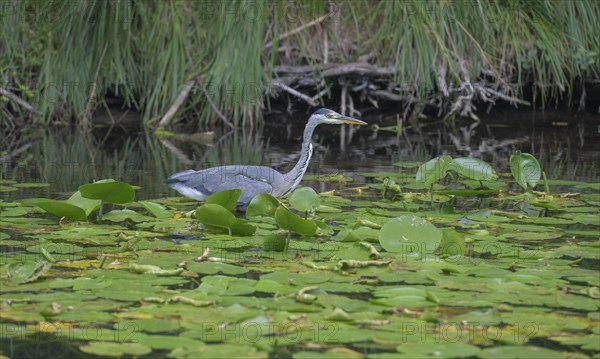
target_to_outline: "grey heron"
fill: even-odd
[[[232,165],[210,168],[202,170],[187,170],[175,174],[165,181],[167,185],[184,196],[200,201],[204,200],[213,193],[236,188],[242,189],[242,193],[238,201],[238,205],[248,204],[258,194],[267,193],[279,198],[289,194],[300,182],[309,164],[313,149],[311,140],[314,129],[320,124],[344,124],[367,125],[363,121],[348,117],[328,109],[319,109],[311,115],[304,130],[299,162],[288,173],[281,173],[269,167],[261,166]]]

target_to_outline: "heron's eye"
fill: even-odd
[[[326,114],[326,117],[332,119],[335,117],[333,114]]]

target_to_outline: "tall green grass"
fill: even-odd
[[[289,1],[261,2],[240,0],[224,1],[151,1],[131,0],[109,1],[25,1],[3,2],[0,18],[0,86],[14,93],[45,113],[43,117],[30,119],[45,124],[57,121],[88,125],[95,109],[114,99],[140,111],[145,122],[153,126],[164,115],[189,80],[197,81],[178,113],[183,119],[205,125],[220,122],[213,105],[236,126],[256,123],[272,89],[268,83],[278,75],[273,71],[276,65],[318,64],[324,61],[340,63],[356,61],[360,56],[371,53],[370,63],[381,66],[394,66],[398,72],[390,82],[402,91],[421,99],[440,93],[439,72],[444,71],[447,86],[455,88],[466,80],[475,81],[485,75],[498,91],[521,97],[525,86],[533,85],[540,102],[562,98],[587,79],[599,79],[600,69],[600,4],[594,0],[563,1],[547,0],[515,1],[510,0],[428,1]],[[15,124],[17,118],[31,115],[7,98],[0,98],[2,125]],[[303,26],[326,15],[312,26]]]

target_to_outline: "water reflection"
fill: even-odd
[[[138,199],[177,195],[163,184],[163,180],[173,173],[190,168],[198,169],[231,164],[260,165],[271,166],[282,172],[288,171],[298,161],[304,118],[288,121],[271,121],[269,126],[251,131],[221,133],[215,132],[182,135],[167,139],[158,139],[149,132],[141,132],[134,136],[126,136],[116,133],[94,133],[86,135],[75,131],[46,131],[28,134],[16,133],[7,134],[0,159],[0,179],[21,182],[48,182],[51,187],[36,189],[22,189],[10,192],[0,192],[0,199],[7,200],[35,196],[60,198],[77,189],[79,185],[103,178],[112,178],[129,182],[142,187],[137,193]],[[424,126],[419,134],[405,129],[399,135],[385,129],[380,121],[378,131],[368,127],[351,133],[336,126],[322,126],[314,135],[315,152],[307,173],[315,175],[343,172],[355,180],[352,186],[366,182],[360,172],[397,171],[396,163],[402,161],[425,161],[441,154],[460,156],[472,155],[490,162],[501,172],[508,172],[508,157],[517,149],[533,153],[540,161],[549,178],[598,182],[598,165],[595,159],[599,144],[597,131],[586,127],[517,127],[501,123],[487,122],[469,133],[453,132],[446,126]],[[322,191],[343,185],[309,182],[317,190]],[[373,125],[379,121],[366,119]]]

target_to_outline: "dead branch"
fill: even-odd
[[[28,143],[9,153],[4,156],[0,157],[0,163],[5,162],[9,160],[14,157],[15,157],[28,150],[35,142],[31,142],[33,143]]]
[[[315,107],[318,105],[316,101],[312,98],[309,96],[302,93],[279,81],[276,80],[271,83],[272,87],[281,89],[282,90],[287,92],[292,95],[301,99],[308,103],[310,106]]]
[[[190,80],[184,84],[182,90],[168,110],[159,122],[158,127],[163,128],[168,125],[188,96],[192,88],[195,83],[195,80]]]
[[[31,113],[37,116],[43,116],[42,112],[36,109],[26,101],[22,99],[10,91],[0,87],[0,95],[4,96],[15,102],[24,108]]]

